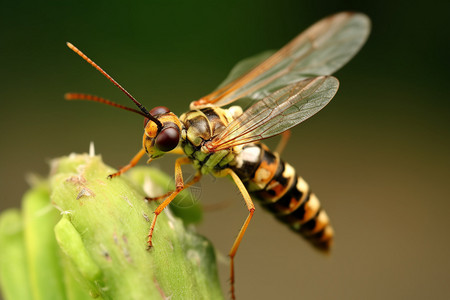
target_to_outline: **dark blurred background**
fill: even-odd
[[[408,1],[202,1],[134,1],[118,3],[109,1],[11,1],[3,5],[0,15],[1,123],[0,171],[1,209],[20,206],[21,196],[28,187],[25,178],[28,173],[47,175],[49,159],[75,152],[86,152],[91,140],[107,164],[118,167],[125,164],[140,149],[142,133],[142,119],[136,115],[94,103],[65,101],[62,96],[67,92],[93,93],[130,106],[130,101],[109,82],[65,46],[65,41],[71,41],[113,76],[148,108],[158,105],[166,105],[179,114],[187,110],[189,102],[206,94],[217,86],[237,61],[267,49],[277,49],[317,20],[338,11],[351,10],[365,12],[373,21],[373,30],[367,44],[353,60],[336,74],[341,83],[340,91],[330,105],[316,116],[296,128],[284,156],[310,184],[331,216],[336,232],[335,246],[329,258],[320,254],[264,211],[258,208],[236,257],[237,299],[446,299],[450,298],[449,217],[450,134],[449,107],[449,2],[423,1],[419,3]],[[213,241],[219,254],[220,274],[225,295],[228,289],[228,266],[226,256],[247,213],[236,188],[227,179],[215,180],[208,177],[201,182],[201,202],[207,204],[226,203],[225,208],[206,211],[199,231]],[[152,164],[173,173],[173,158],[167,157]]]

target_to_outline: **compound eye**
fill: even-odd
[[[170,111],[167,107],[163,106],[157,106],[150,110],[150,114],[153,116],[155,116],[163,114],[170,112]]]
[[[177,147],[180,137],[180,133],[178,129],[172,127],[168,127],[168,128],[163,129],[158,135],[155,142],[155,146],[160,150],[166,152],[170,151]]]

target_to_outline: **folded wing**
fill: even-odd
[[[309,78],[282,88],[254,104],[241,115],[233,121],[217,136],[211,141],[208,147],[211,151],[216,151],[268,138],[281,133],[286,130],[297,125],[310,117],[326,106],[336,93],[339,86],[339,82],[335,77],[329,76],[321,76],[313,78]]]
[[[215,91],[197,101],[191,102],[191,109],[197,109],[211,105],[222,106],[244,97],[258,100],[287,85],[312,77],[332,74],[350,60],[359,50],[367,39],[370,29],[370,20],[364,14],[347,12],[342,12],[326,18],[314,24],[281,49],[269,57],[267,53],[242,61],[235,67],[222,85]],[[260,64],[254,63],[263,60]],[[252,67],[254,68],[248,71]]]

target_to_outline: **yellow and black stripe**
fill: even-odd
[[[205,153],[200,150],[203,142],[209,140],[221,132],[232,119],[224,109],[214,107],[191,111],[182,115],[180,119],[184,126],[182,136],[182,147],[187,156],[192,160],[195,167],[205,173],[215,169],[221,169],[229,167],[236,173],[245,185],[247,189],[256,199],[261,200],[263,207],[273,213],[279,220],[288,225],[291,229],[300,234],[321,250],[329,250],[333,239],[333,231],[326,213],[322,208],[319,201],[302,177],[298,176],[294,168],[289,164],[280,159],[279,154],[270,151],[263,143],[253,143],[245,145],[241,149],[234,153],[230,150],[213,153]]]
[[[293,167],[279,158],[277,154],[272,152],[264,145],[260,143],[255,143],[244,146],[240,154],[237,155],[233,169],[245,184],[249,192],[262,202],[263,207],[275,214],[278,219],[289,226],[291,229],[300,234],[318,248],[322,250],[329,250],[333,239],[333,230],[331,226],[326,212],[322,209],[319,201],[315,194],[311,192],[309,185],[305,182],[303,178],[297,175]]]

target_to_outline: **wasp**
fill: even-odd
[[[230,267],[231,297],[235,299],[234,257],[255,211],[252,197],[259,200],[263,206],[294,231],[300,234],[318,249],[328,250],[332,243],[334,234],[327,214],[305,180],[296,173],[294,167],[281,159],[280,155],[289,137],[291,128],[306,120],[327,105],[337,92],[339,81],[331,75],[350,60],[364,44],[370,31],[370,20],[362,13],[342,12],[330,16],[314,24],[282,48],[271,55],[265,53],[242,61],[236,65],[224,82],[213,92],[191,103],[189,111],[178,117],[165,106],[157,106],[149,111],[107,73],[72,44],[67,43],[68,47],[99,71],[130,98],[139,109],[127,107],[93,95],[71,93],[65,95],[68,100],[87,100],[102,103],[137,113],[144,117],[144,131],[142,147],[127,165],[107,177],[112,178],[122,174],[137,164],[146,153],[149,158],[148,162],[161,157],[168,152],[182,154],[175,162],[175,190],[151,200],[164,199],[155,210],[148,236],[148,247],[152,247],[152,239],[158,216],[180,192],[197,182],[205,173],[219,177],[230,176],[239,189],[248,210],[248,215],[229,253]],[[196,175],[188,182],[184,182],[181,165],[192,164],[196,170]],[[276,151],[272,151],[260,141],[278,135],[282,136]],[[229,106],[243,97],[253,105],[244,111],[240,106]]]

